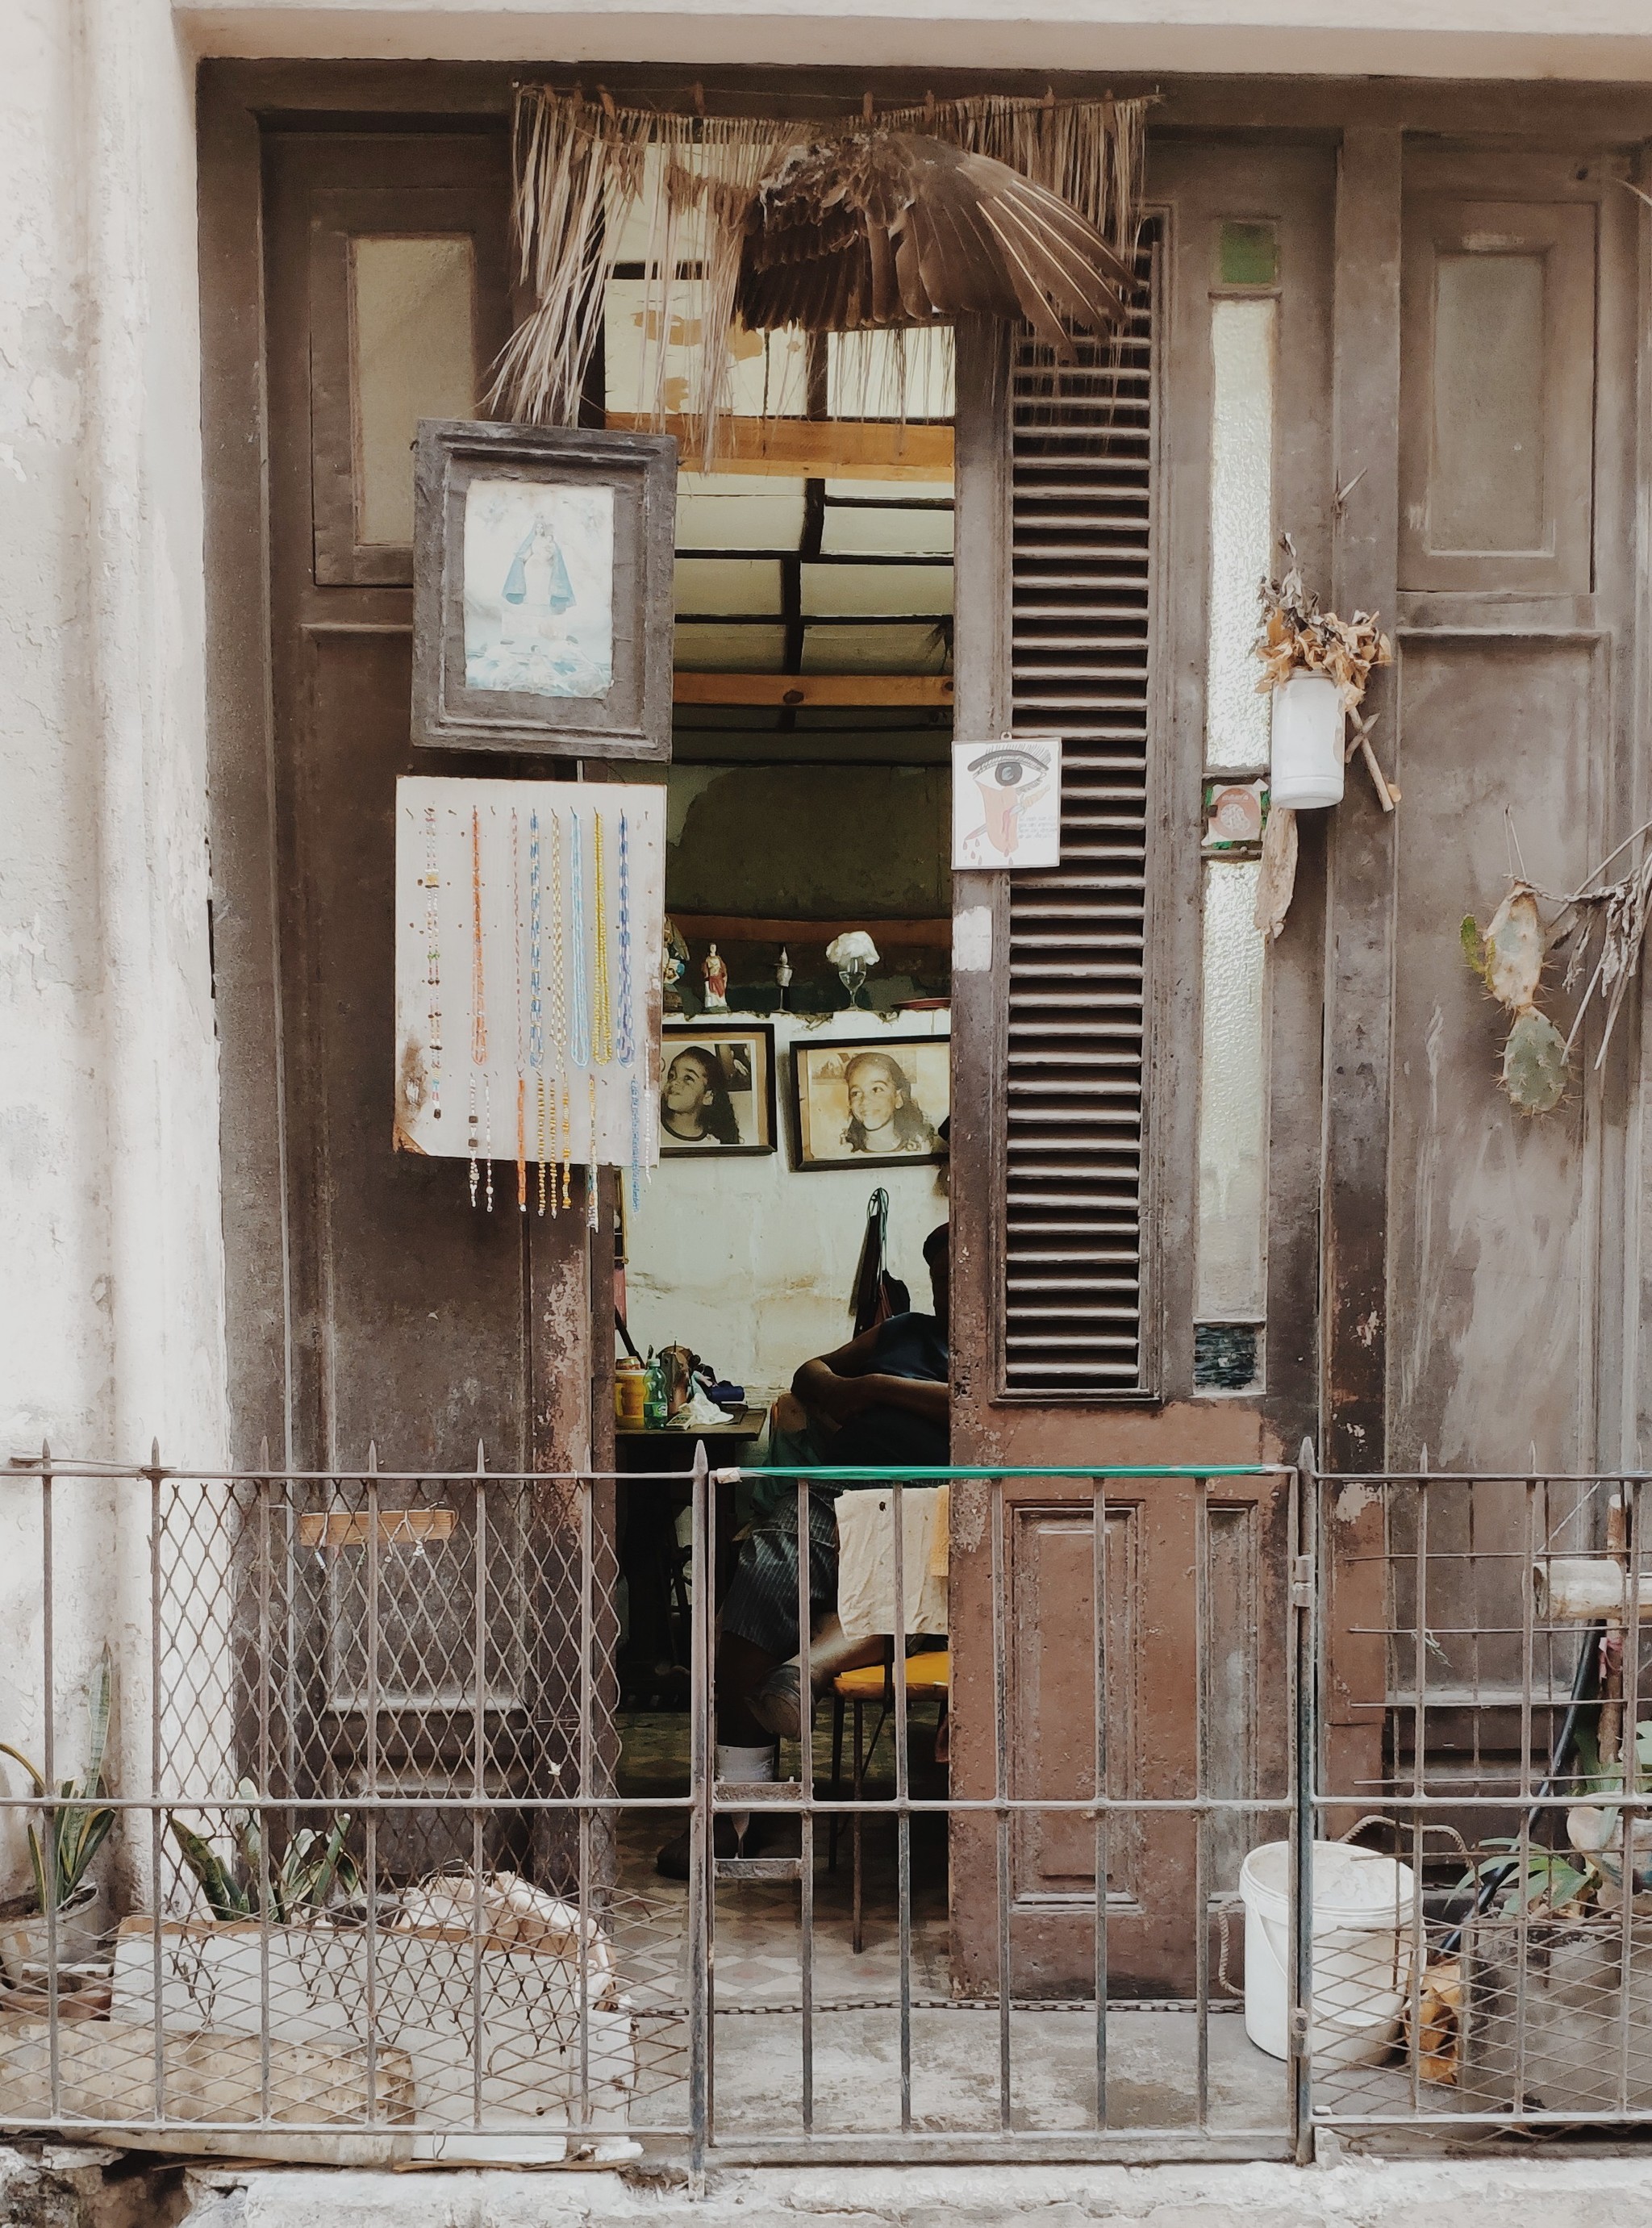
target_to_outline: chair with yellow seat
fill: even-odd
[[[893,1642],[886,1644],[885,1661],[841,1672],[832,1682],[832,1788],[834,1799],[841,1799],[842,1745],[846,1709],[854,1708],[852,1800],[861,1802],[866,1771],[885,1723],[894,1711],[895,1693]],[[942,1648],[906,1656],[906,1687],[908,1698],[950,1691],[951,1667],[950,1649]],[[858,1955],[863,1948],[862,1881],[862,1812],[857,1808],[852,1815],[853,1950]],[[836,1869],[839,1814],[833,1813],[829,1830],[829,1870]],[[864,1712],[875,1703],[880,1712],[869,1745],[864,1742]]]

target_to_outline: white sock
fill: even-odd
[[[777,1747],[772,1743],[752,1746],[717,1743],[715,1752],[715,1779],[741,1783],[773,1782],[777,1777]],[[743,1838],[749,1825],[750,1812],[731,1814],[731,1821],[737,1836]]]

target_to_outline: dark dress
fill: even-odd
[[[944,1467],[949,1458],[948,1432],[903,1409],[876,1405],[843,1427],[823,1444],[785,1441],[772,1453],[770,1474],[754,1491],[750,1526],[721,1614],[722,1628],[784,1661],[799,1653],[797,1471],[784,1466],[804,1455],[807,1466],[925,1469]],[[944,1327],[933,1316],[912,1312],[889,1318],[878,1330],[870,1373],[945,1384],[951,1377]],[[857,1489],[853,1481],[812,1483],[809,1495],[810,1619],[836,1605],[839,1570],[835,1503],[839,1491]],[[868,1489],[884,1482],[868,1476]]]

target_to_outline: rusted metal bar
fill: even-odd
[[[695,1447],[691,1486],[691,1701],[688,1920],[689,2172],[695,2194],[704,2194],[707,2150],[712,2131],[711,1942],[713,1878],[710,1788],[714,1767],[714,1723],[712,1712],[712,1530],[709,1521],[709,1473],[703,1441]]]

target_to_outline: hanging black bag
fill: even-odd
[[[854,1284],[851,1303],[856,1335],[910,1309],[911,1299],[907,1286],[890,1272],[887,1264],[888,1194],[881,1187],[873,1192],[868,1202],[866,1229]]]

